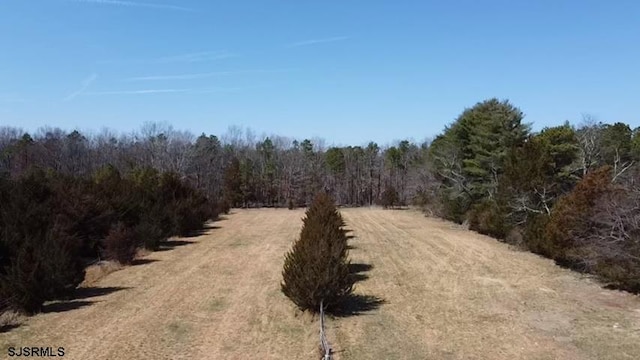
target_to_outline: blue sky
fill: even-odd
[[[149,121],[167,122],[180,129],[217,134],[224,133],[230,125],[250,127],[260,134],[264,132],[300,138],[317,136],[338,144],[362,144],[371,139],[382,144],[405,138],[420,140],[437,134],[467,107],[490,97],[506,98],[522,109],[535,129],[568,121],[579,122],[584,112],[606,122],[624,121],[636,128],[640,123],[635,106],[640,99],[640,1],[550,0],[352,1],[236,0],[232,1],[160,0],[0,0],[0,125],[20,126],[30,131],[42,126],[57,126],[66,129],[98,130],[104,127],[129,132]]]

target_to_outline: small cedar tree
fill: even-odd
[[[114,260],[122,264],[131,264],[136,254],[137,246],[136,231],[133,229],[120,222],[113,226],[106,238],[104,240],[104,251],[107,258]]]
[[[344,222],[331,198],[326,194],[318,194],[306,213],[300,237],[294,244],[290,252],[286,253],[283,274],[282,291],[288,297],[302,310],[307,310],[318,313],[321,301],[328,312],[338,308],[352,292],[354,281],[349,271],[349,264],[346,232],[343,228]]]
[[[546,239],[544,253],[555,260],[568,265],[581,262],[574,257],[576,246],[574,239],[584,232],[590,231],[588,220],[593,211],[596,200],[601,196],[611,190],[611,167],[604,166],[587,174],[570,193],[562,197],[554,206],[550,219],[546,225],[544,235]]]
[[[391,185],[387,185],[381,196],[381,205],[386,209],[390,207],[392,208],[397,205],[399,204],[399,197],[398,193],[395,188]]]

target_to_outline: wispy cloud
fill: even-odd
[[[86,89],[98,78],[97,74],[93,73],[87,77],[82,81],[81,87],[64,98],[63,101],[70,101],[85,92]]]
[[[134,77],[124,79],[124,81],[145,81],[168,80],[181,80],[198,79],[219,76],[229,75],[231,72],[212,72],[208,73],[199,73],[189,74],[167,75],[157,75]]]
[[[166,10],[181,11],[194,11],[194,9],[186,7],[167,4],[153,3],[141,2],[118,0],[66,0],[72,2],[90,4],[110,6],[128,7],[137,8],[145,8]]]
[[[223,92],[236,92],[248,89],[261,88],[265,86],[251,86],[249,87],[219,87],[197,88],[183,88],[153,89],[131,90],[99,91],[101,92],[87,92],[82,95],[94,95],[98,96],[107,95],[138,95],[155,94],[178,93],[190,93],[199,94]]]
[[[264,88],[269,87],[265,85],[256,85],[256,86],[234,87],[217,87],[213,88],[195,89],[192,90],[193,93],[216,93],[223,92],[227,93],[238,92],[245,90]]]
[[[318,44],[325,43],[329,43],[333,42],[342,41],[349,39],[349,37],[347,36],[336,36],[336,37],[313,39],[295,42],[294,43],[286,44],[285,46],[289,48],[290,48],[313,45]]]
[[[208,51],[204,52],[199,52],[179,55],[163,57],[154,60],[155,62],[160,63],[170,63],[183,62],[187,63],[202,62],[211,61],[229,58],[237,57],[238,55],[224,51]]]
[[[264,69],[246,70],[226,71],[202,73],[181,74],[171,75],[157,75],[133,77],[124,79],[126,81],[146,81],[169,80],[184,80],[199,79],[220,76],[224,76],[238,74],[249,74],[272,73],[281,73],[295,71],[298,69],[290,68],[288,69]]]
[[[147,94],[170,93],[180,93],[189,92],[193,89],[144,89],[142,90],[124,90],[110,91],[92,92],[88,92],[84,95],[142,95]]]
[[[190,53],[147,59],[133,59],[111,60],[104,60],[97,62],[101,64],[119,64],[124,63],[147,64],[157,64],[180,63],[185,63],[208,62],[224,59],[238,57],[239,55],[224,50],[222,51],[209,51]]]

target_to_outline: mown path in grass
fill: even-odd
[[[367,299],[385,300],[381,305],[358,315],[328,320],[328,335],[338,359],[640,359],[640,299],[633,295],[604,289],[595,283],[533,254],[516,251],[494,240],[409,210],[396,211],[373,208],[341,209],[351,232],[351,255],[358,278],[355,293]],[[201,236],[175,240],[163,251],[153,253],[132,266],[110,274],[79,293],[79,298],[69,302],[49,305],[46,313],[28,319],[20,326],[0,335],[0,355],[5,356],[9,346],[64,346],[67,359],[312,359],[318,358],[318,322],[308,316],[299,314],[279,290],[284,255],[299,232],[304,210],[268,209],[235,210]]]

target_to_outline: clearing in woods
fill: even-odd
[[[360,276],[355,292],[384,299],[385,303],[377,309],[359,315],[328,320],[328,336],[339,359],[640,359],[640,299],[630,294],[603,289],[593,281],[556,266],[550,261],[529,253],[515,251],[492,239],[458,228],[447,222],[426,218],[417,212],[361,208],[341,210],[353,235],[351,257]],[[110,274],[80,293],[80,298],[68,303],[50,304],[44,313],[28,319],[19,327],[0,335],[0,349],[5,357],[9,346],[64,346],[67,359],[318,359],[318,322],[305,314],[299,314],[279,290],[283,257],[301,228],[302,210],[261,209],[257,210],[235,210],[205,235],[176,241],[170,251],[155,252],[135,265]]]

